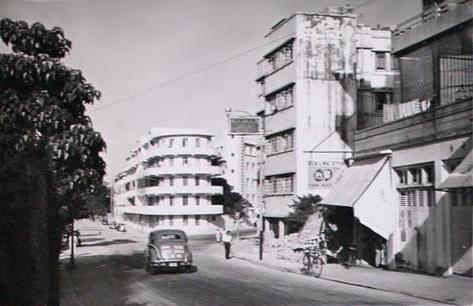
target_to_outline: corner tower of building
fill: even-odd
[[[128,159],[125,168],[115,179],[114,213],[115,217],[131,226],[144,230],[150,230],[156,228],[176,228],[185,230],[189,235],[209,234],[214,233],[216,228],[223,226],[223,221],[220,217],[223,211],[223,206],[212,204],[212,195],[222,194],[222,186],[211,186],[211,178],[221,174],[220,168],[211,164],[211,160],[215,155],[215,150],[211,144],[212,135],[203,130],[193,129],[177,129],[155,128],[150,131],[148,135],[140,140],[139,146]]]

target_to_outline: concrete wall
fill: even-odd
[[[473,116],[472,100],[469,99],[444,106],[390,123],[356,132],[355,137],[355,146],[357,153],[363,153],[382,150],[388,148],[396,148],[404,146],[418,145],[423,142],[435,141],[443,138],[454,137],[471,133],[472,132],[471,119]]]
[[[459,215],[456,211],[452,211],[452,205],[447,192],[435,191],[432,206],[407,207],[410,211],[411,226],[407,226],[407,241],[401,242],[401,229],[394,234],[395,246],[394,253],[401,252],[410,267],[431,273],[442,274],[452,274],[452,267],[459,258],[452,257],[452,244],[454,240],[464,241],[471,240],[471,228],[462,232],[457,231],[455,236],[451,235],[452,218]],[[471,137],[465,136],[454,139],[436,142],[393,151],[392,164],[393,168],[430,162],[434,164],[435,177],[434,188],[449,176],[445,168],[444,160],[463,157],[472,149],[467,143],[471,143]],[[464,249],[466,256],[471,255],[471,244]],[[467,209],[465,216],[471,216],[471,202]],[[397,201],[397,206],[402,210]]]

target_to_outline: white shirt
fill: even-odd
[[[232,240],[232,236],[231,234],[223,233],[222,240],[224,242],[231,242]]]

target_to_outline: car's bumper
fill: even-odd
[[[170,260],[166,260],[164,261],[153,261],[149,263],[150,266],[154,268],[173,268],[186,267],[190,267],[192,264],[192,262],[188,261],[178,261]]]

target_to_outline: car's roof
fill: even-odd
[[[183,230],[171,229],[161,229],[159,230],[155,230],[150,232],[150,236],[152,234],[169,234],[176,233],[181,234],[185,236],[186,235],[184,231]]]

